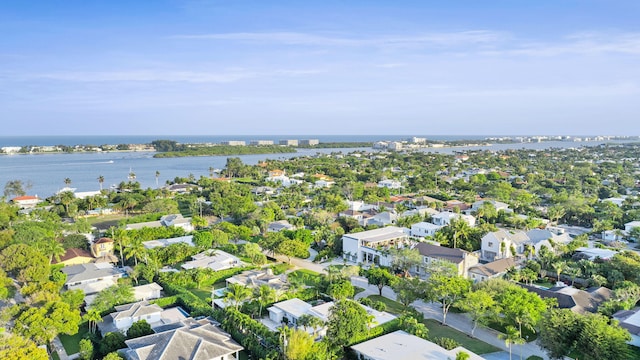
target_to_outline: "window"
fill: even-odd
[[[488,242],[488,247],[493,247],[493,242]]]

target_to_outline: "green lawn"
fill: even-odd
[[[365,289],[357,286],[354,286],[354,296],[361,292],[365,291]]]
[[[311,270],[303,269],[299,269],[292,272],[287,275],[288,279],[294,280],[299,280],[308,286],[314,286],[315,282],[321,275]]]
[[[211,288],[204,287],[200,289],[194,288],[187,289],[199,298],[208,303],[212,302],[211,301]]]
[[[54,360],[60,360],[60,358],[57,352],[56,353],[55,351],[51,353],[51,358]]]
[[[533,284],[539,286],[547,288],[551,288],[555,286],[556,285],[552,283],[547,281],[540,281],[542,280],[534,282],[533,283]]]
[[[395,315],[396,315],[400,314],[406,310],[406,307],[400,303],[384,297],[377,295],[371,295],[367,298],[369,298],[375,301],[379,301],[383,302],[387,306],[386,311]]]
[[[441,337],[445,337],[453,339],[459,343],[460,345],[477,354],[484,354],[496,352],[501,350],[491,345],[471,337],[463,333],[448,326],[443,326],[438,321],[431,319],[427,319],[423,321],[429,331],[428,335],[430,339]]]
[[[59,338],[62,343],[64,348],[68,355],[71,355],[79,352],[80,348],[79,347],[79,343],[85,336],[89,332],[88,327],[88,322],[82,322],[79,327],[78,332],[74,335],[67,335],[63,334],[59,335]]]

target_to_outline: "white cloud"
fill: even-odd
[[[229,83],[251,78],[277,76],[300,76],[316,74],[321,72],[321,70],[313,69],[285,70],[263,71],[234,70],[223,72],[166,71],[157,70],[109,71],[85,72],[56,72],[31,75],[30,78],[48,79],[53,80],[76,82],[174,82],[197,83]]]
[[[389,35],[374,37],[354,37],[323,35],[293,32],[257,32],[223,33],[191,35],[177,35],[170,37],[176,39],[201,39],[238,41],[279,43],[286,45],[331,46],[348,46],[352,47],[365,46],[392,46],[427,45],[450,46],[464,44],[488,44],[502,41],[506,39],[507,35],[503,33],[483,30],[429,33],[399,36]]]

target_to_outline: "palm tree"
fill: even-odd
[[[49,258],[51,264],[54,258],[59,262],[60,261],[60,257],[66,253],[65,249],[60,242],[54,239],[50,239],[45,241],[42,248],[43,251]]]
[[[131,240],[125,249],[126,257],[127,259],[134,258],[135,264],[137,267],[138,259],[146,255],[146,249],[141,239],[138,239]]]
[[[111,231],[111,236],[112,238],[119,247],[119,251],[121,259],[121,263],[124,268],[124,248],[127,247],[130,240],[125,230],[118,230],[116,235],[115,231],[114,233],[114,229],[112,226]]]
[[[104,180],[104,176],[100,175],[97,179],[99,183],[100,187],[101,192],[103,189],[103,185],[105,178]]]
[[[66,214],[69,215],[69,206],[73,201],[75,198],[74,192],[70,191],[64,191],[60,193],[57,195],[59,202],[64,205]]]
[[[453,248],[457,248],[457,240],[462,237],[463,238],[468,238],[471,229],[468,223],[462,218],[458,218],[453,220],[450,225],[452,228],[454,233],[453,238]]]
[[[161,172],[157,171],[155,173],[156,186],[157,188],[159,187],[158,183],[158,179],[160,175],[160,173]]]
[[[208,171],[209,170],[210,177],[214,177],[213,176],[215,169],[213,167],[209,167]]]
[[[124,196],[120,202],[119,201],[119,205],[124,211],[125,209],[125,217],[129,216],[128,215],[128,211],[129,209],[133,209],[138,203],[136,199],[130,196]]]
[[[100,315],[100,312],[94,309],[89,309],[85,315],[83,317],[84,320],[88,322],[90,332],[94,334],[97,327],[97,322],[101,321],[102,319]]]
[[[275,291],[270,287],[266,285],[261,285],[257,290],[256,288],[256,292],[255,296],[256,296],[260,306],[259,311],[259,315],[261,316],[262,314],[262,310],[265,305],[270,303],[274,301],[275,299]]]
[[[64,181],[65,186],[69,187],[68,186],[72,183],[72,180],[69,178],[65,178]]]
[[[227,292],[225,295],[225,300],[232,302],[237,310],[240,304],[251,296],[251,289],[247,287],[240,284],[230,284],[227,288]]]
[[[521,338],[519,333],[517,329],[513,326],[506,326],[506,334],[500,334],[497,336],[501,339],[505,340],[505,344],[509,347],[509,359],[512,360],[512,344],[525,344],[525,339]]]
[[[560,281],[560,278],[562,271],[566,269],[566,267],[567,263],[564,261],[558,261],[552,264],[552,266],[556,272],[557,276],[557,281]]]

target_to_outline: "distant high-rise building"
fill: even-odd
[[[223,141],[222,140],[221,145],[234,146],[245,146],[246,144],[246,142],[244,141],[236,140],[233,140],[229,141]]]
[[[251,140],[250,143],[250,145],[256,145],[254,146],[261,145],[273,145],[274,143],[274,141],[272,140]]]
[[[298,140],[294,139],[285,139],[283,140],[279,140],[279,145],[292,146],[298,146]]]
[[[299,141],[299,144],[305,146],[314,146],[319,144],[319,140],[317,139],[304,139]]]

